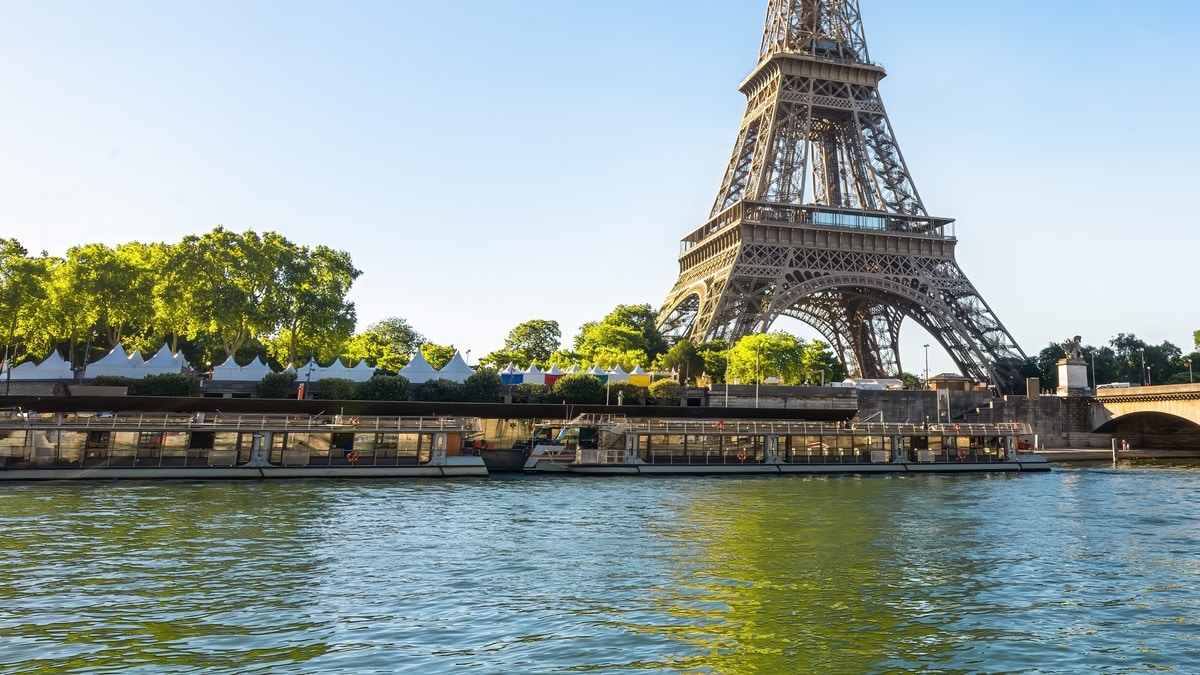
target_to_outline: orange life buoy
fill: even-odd
[[[956,423],[953,426],[953,427],[955,431],[959,431],[961,427],[960,428],[960,424]]]
[[[745,450],[739,450],[736,455],[737,459],[740,461],[745,461],[747,457],[747,454]]]
[[[346,455],[347,461],[351,464],[355,464],[359,459],[359,453],[356,451],[352,451]]]
[[[725,430],[726,426],[724,421],[717,421],[715,424],[715,428],[719,431]]]
[[[965,460],[967,456],[966,452],[962,450],[959,450],[957,454],[958,459],[961,461]]]

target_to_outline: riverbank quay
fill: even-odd
[[[1036,454],[1045,458],[1050,464],[1061,463],[1090,462],[1111,461],[1113,457],[1112,449],[1078,448],[1040,450]],[[1160,459],[1177,460],[1200,460],[1200,448],[1194,449],[1162,449],[1144,448],[1140,449],[1119,450],[1117,454],[1117,460],[1156,460]]]

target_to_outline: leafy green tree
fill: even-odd
[[[471,402],[495,403],[500,401],[503,384],[498,372],[493,369],[485,368],[479,370],[464,381],[464,400]]]
[[[921,378],[914,374],[906,372],[902,372],[900,378],[904,384],[904,388],[908,390],[920,390],[924,388],[924,384]]]
[[[1193,332],[1194,346],[1200,351],[1200,329]]]
[[[324,378],[315,383],[316,392],[314,397],[318,399],[329,400],[353,400],[358,390],[357,383],[352,380],[343,378]]]
[[[602,404],[605,399],[605,390],[604,385],[597,377],[584,373],[577,373],[560,377],[552,387],[552,400],[557,401],[563,401],[574,404]]]
[[[51,271],[51,260],[45,257],[37,258],[29,257],[25,248],[15,239],[0,239],[0,337],[3,341],[4,357],[15,363],[12,357],[22,351],[28,353],[34,342],[39,347],[48,346],[48,340],[44,340],[45,334],[37,328],[35,318],[43,312],[47,297],[46,288],[49,282]]]
[[[704,364],[704,371],[713,382],[724,382],[726,378],[726,369],[728,361],[728,344],[723,340],[715,340],[711,342],[700,344],[696,349]]]
[[[583,325],[574,342],[575,351],[585,360],[607,368],[619,364],[627,370],[637,365],[650,364],[659,355],[667,351],[666,341],[655,325],[656,314],[649,304],[643,305],[620,305],[600,322],[590,322]]]
[[[1064,353],[1062,347],[1055,342],[1051,342],[1048,346],[1042,349],[1034,359],[1037,369],[1040,389],[1044,391],[1054,389],[1057,385],[1057,361],[1063,358]]]
[[[294,395],[294,388],[296,380],[296,374],[291,372],[267,373],[256,385],[256,395],[260,398],[272,398],[276,399],[289,398]]]
[[[465,390],[463,384],[449,380],[439,378],[428,381],[418,386],[416,393],[416,399],[420,401],[441,402],[448,402],[463,401],[465,397]]]
[[[399,317],[390,317],[371,325],[363,332],[353,336],[348,343],[346,351],[348,356],[357,360],[362,359],[374,364],[376,368],[396,372],[408,364],[412,354],[417,351],[422,343],[426,342],[425,338],[404,319]]]
[[[774,333],[749,335],[742,338],[730,351],[730,363],[727,376],[745,383],[759,382],[774,377],[788,384],[799,383],[806,375],[805,348],[803,341],[789,334],[781,332]]]
[[[478,364],[483,367],[495,369],[499,371],[505,369],[510,363],[523,370],[533,361],[523,350],[518,350],[500,349],[489,353],[479,359]]]
[[[680,340],[656,361],[656,370],[674,370],[678,372],[682,381],[692,382],[706,372],[706,363],[704,357],[695,346],[689,340]]]
[[[654,403],[658,405],[679,405],[682,386],[676,381],[672,379],[661,379],[652,383],[649,388],[649,394]]]
[[[188,333],[206,335],[216,340],[227,356],[233,355],[246,340],[257,335],[268,335],[274,332],[279,323],[276,303],[269,302],[281,281],[276,267],[282,260],[282,250],[287,248],[282,238],[269,234],[266,241],[253,231],[237,233],[218,227],[205,235],[185,237],[178,246],[178,278],[187,282],[178,289],[180,300],[193,308]]]
[[[555,351],[559,350],[561,339],[561,330],[557,321],[549,320],[535,319],[521,323],[510,331],[505,342],[505,347],[514,350],[521,350],[537,363],[545,363]]]
[[[264,246],[275,261],[278,283],[267,296],[276,326],[273,355],[280,363],[295,363],[302,353],[331,353],[351,336],[355,321],[355,306],[345,298],[354,282],[362,273],[355,268],[348,253],[323,246],[314,247],[296,246],[271,232],[264,236]]]
[[[730,362],[727,378],[747,382],[762,381],[773,376],[785,384],[793,385],[820,380],[823,371],[827,382],[844,378],[844,369],[829,350],[828,345],[820,341],[807,342],[785,332],[745,336],[729,350]]]
[[[65,287],[62,292],[88,307],[87,317],[106,345],[110,348],[132,333],[148,330],[153,324],[152,303],[148,302],[153,293],[153,282],[142,245],[135,242],[112,249],[102,244],[90,244],[69,248],[59,280]]]
[[[552,366],[557,366],[563,371],[568,370],[572,364],[582,360],[579,355],[571,351],[561,349],[554,352],[549,358],[546,364],[548,370]]]
[[[441,346],[431,342],[426,342],[420,345],[420,350],[425,359],[433,369],[439,370],[451,361],[458,350],[452,345]]]
[[[356,390],[355,398],[361,400],[400,401],[408,400],[409,396],[410,384],[406,377],[395,375],[385,375],[377,374],[365,382],[359,383]]]
[[[832,351],[828,344],[819,340],[815,340],[806,344],[805,359],[805,374],[803,380],[811,384],[818,384],[843,381],[847,376],[847,371],[844,365]]]

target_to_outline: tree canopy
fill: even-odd
[[[203,235],[190,235],[175,244],[131,242],[114,247],[96,243],[71,247],[63,258],[29,256],[16,240],[0,240],[0,331],[9,349],[44,353],[49,347],[63,345],[74,357],[79,346],[106,351],[121,342],[131,349],[153,350],[167,341],[175,351],[184,340],[201,345],[190,352],[205,361],[221,361],[255,338],[267,357],[284,364],[316,352],[335,357],[354,329],[355,308],[346,295],[361,272],[354,267],[348,253],[323,246],[310,247],[296,244],[276,233],[235,232],[219,227]],[[79,353],[80,361],[92,355]]]

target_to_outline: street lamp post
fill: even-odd
[[[1091,355],[1092,365],[1092,369],[1093,391],[1097,390],[1098,384],[1097,374],[1096,367],[1096,352],[1093,348]]]
[[[928,354],[929,344],[924,344],[925,354],[925,359],[924,380],[925,388],[928,389],[929,387],[929,361]]]
[[[761,378],[760,348],[756,346],[756,371],[755,394],[755,408],[759,408],[759,389]]]
[[[1141,356],[1141,373],[1142,385],[1144,386],[1148,385],[1148,372],[1146,368],[1144,348],[1139,349]]]
[[[1194,383],[1193,377],[1192,362],[1190,358],[1183,359],[1187,362],[1189,371],[1189,384]]]

